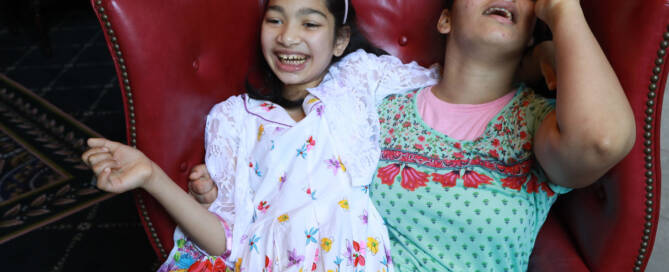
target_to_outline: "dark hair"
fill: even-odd
[[[367,52],[379,55],[387,54],[386,52],[374,46],[359,30],[357,26],[356,12],[353,6],[352,0],[324,0],[329,11],[334,15],[335,27],[335,37],[340,34],[342,27],[348,26],[350,29],[350,40],[348,45],[341,56],[332,58],[332,63],[336,62],[346,55],[359,49],[363,49]],[[262,48],[259,48],[258,66],[262,75],[262,80],[263,88],[254,87],[247,78],[246,87],[249,97],[261,100],[267,100],[286,108],[300,107],[302,104],[302,100],[294,101],[287,100],[282,96],[283,84],[273,72],[270,68],[261,52]],[[346,21],[344,24],[344,16],[346,12],[346,1],[348,1],[348,12]],[[266,1],[265,5],[270,2]]]

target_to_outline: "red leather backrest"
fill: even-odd
[[[588,21],[618,76],[635,113],[637,130],[637,140],[632,152],[597,184],[588,188],[570,193],[559,203],[560,213],[587,265],[595,271],[630,271],[643,270],[651,251],[657,226],[660,206],[660,122],[662,99],[666,82],[666,49],[669,38],[669,0],[657,0],[632,1],[626,0],[589,0],[582,3]]]
[[[445,37],[437,31],[436,27],[441,11],[445,6],[445,0],[423,0],[419,1],[385,0],[381,1],[369,0],[352,0],[357,13],[359,27],[372,43],[406,62],[415,61],[424,66],[428,66],[435,63],[442,63],[444,54]]]
[[[102,25],[118,72],[125,98],[129,143],[134,144],[156,162],[179,184],[185,188],[188,172],[192,166],[202,162],[204,117],[212,105],[241,90],[251,63],[255,62],[260,18],[264,0],[91,0]],[[582,3],[592,28],[606,52],[621,81],[636,114],[638,138],[632,153],[596,185],[569,193],[559,201],[539,235],[530,266],[531,271],[618,271],[641,270],[645,267],[655,235],[659,209],[659,119],[666,76],[666,54],[659,50],[669,44],[669,0],[589,0]],[[361,29],[373,43],[405,61],[415,60],[424,65],[443,61],[444,37],[436,32],[436,23],[445,0],[352,0],[356,8]],[[147,195],[139,193],[136,198],[142,221],[159,256],[165,258],[171,247],[174,224],[155,201]]]
[[[93,0],[92,3],[106,32],[106,36],[121,83],[126,107],[128,142],[134,144],[160,166],[167,174],[185,189],[189,168],[203,161],[203,133],[206,115],[213,105],[242,90],[248,67],[255,60],[259,26],[260,6],[258,1],[231,1],[209,0],[195,1],[173,0],[148,1],[124,0]],[[173,223],[157,203],[145,195],[137,195],[141,215],[158,253],[165,257],[172,244],[172,233]]]

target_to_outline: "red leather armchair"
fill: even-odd
[[[142,150],[185,189],[190,168],[203,161],[203,131],[206,113],[216,103],[242,90],[246,76],[256,59],[258,33],[264,0],[219,1],[205,0],[91,0],[92,5],[104,30],[124,96],[128,143]],[[669,5],[666,0],[584,0],[582,4],[589,22],[619,77],[634,110],[637,126],[637,141],[631,154],[593,186],[571,192],[559,200],[541,231],[530,264],[530,271],[643,271],[652,250],[659,215],[660,189],[660,117],[663,93],[667,79],[666,51],[669,44]],[[443,59],[443,39],[436,31],[435,25],[444,1],[440,0],[353,0],[363,32],[378,46],[406,61],[416,60],[425,66]],[[136,192],[136,204],[149,238],[160,259],[164,259],[171,249],[174,224],[159,204],[143,192]]]

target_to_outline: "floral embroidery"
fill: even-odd
[[[313,140],[313,136],[311,136],[307,139],[306,143],[307,147],[307,151],[309,151],[314,147],[316,143],[314,139]]]
[[[318,232],[319,229],[317,228],[312,227],[311,229],[307,230],[305,230],[306,241],[306,245],[308,245],[313,242],[314,243],[318,243],[316,239],[314,237]]]
[[[512,176],[505,178],[501,179],[502,185],[504,187],[512,189],[518,191],[520,191],[522,186],[528,178],[525,176]],[[529,191],[529,186],[528,189]]]
[[[269,208],[270,206],[267,201],[261,201],[258,206],[257,209],[264,214]]]
[[[364,243],[362,245],[356,241],[352,241],[352,243],[348,244],[347,242],[347,251],[345,256],[346,256],[350,264],[351,264],[355,267],[361,266],[365,266],[365,259],[364,257],[366,250]]]
[[[372,237],[368,237],[367,242],[367,247],[373,255],[376,255],[378,251],[379,241]]]
[[[289,220],[289,216],[285,214],[284,214],[280,216],[276,219],[281,223],[283,223],[288,221]]]
[[[522,88],[500,114],[492,120],[481,137],[473,141],[460,141],[444,138],[443,134],[433,133],[421,122],[412,99],[417,91],[404,95],[396,95],[388,97],[379,108],[379,118],[381,122],[382,162],[388,162],[378,168],[376,176],[384,185],[393,185],[399,174],[401,186],[410,191],[423,187],[430,181],[439,183],[444,187],[455,187],[460,179],[465,188],[479,188],[483,184],[493,184],[495,177],[500,177],[497,181],[502,187],[517,191],[525,191],[529,193],[545,192],[549,196],[554,195],[543,173],[539,176],[530,174],[535,164],[532,149],[532,137],[527,116],[544,116],[552,109],[543,99],[536,99],[531,91]],[[532,176],[528,182],[528,176]]]
[[[333,157],[333,158],[326,160],[326,164],[328,167],[329,168],[333,170],[333,174],[336,175],[340,169],[344,172],[346,172],[346,169],[344,165],[339,157]]]
[[[348,210],[349,208],[349,203],[347,199],[343,199],[345,200],[342,200],[338,202],[339,206],[345,210]]]
[[[484,184],[490,184],[493,179],[483,174],[478,173],[474,171],[465,171],[465,173],[462,177],[463,181],[463,185],[466,187],[474,188],[478,188],[479,185]]]
[[[363,224],[368,224],[368,213],[366,209],[364,209],[362,214],[359,217],[361,220]]]
[[[219,258],[215,258],[215,260],[212,264],[212,262],[209,258],[202,260],[194,262],[188,269],[188,272],[224,272],[229,271],[226,265],[220,257]]]
[[[454,187],[456,184],[457,178],[459,177],[459,173],[456,172],[456,171],[452,171],[445,174],[441,174],[433,173],[431,174],[433,182],[434,181],[440,183],[444,187]]]
[[[321,247],[325,252],[329,252],[332,246],[332,239],[326,237],[321,239],[321,244],[320,242]]]
[[[286,173],[284,173],[280,178],[279,176],[279,180],[280,186],[279,184],[279,189],[280,191],[283,187],[286,181]]]
[[[413,191],[417,188],[426,186],[428,179],[428,174],[418,171],[411,167],[405,166],[401,172],[401,186],[406,189]]]
[[[316,200],[317,199],[315,195],[316,193],[316,191],[311,189],[312,188],[306,188],[305,191],[308,196],[313,200]]]
[[[289,264],[288,264],[287,268],[291,267],[294,265],[298,265],[302,262],[303,262],[305,257],[302,255],[300,255],[296,252],[298,251],[294,248],[292,251],[288,250],[288,260]]]
[[[268,112],[276,108],[276,106],[274,104],[266,102],[265,102],[260,105],[260,106]]]
[[[258,253],[257,243],[260,239],[260,237],[254,234],[252,238],[250,239],[249,240],[249,251],[251,251],[255,249],[256,253]]]
[[[261,124],[258,129],[257,137],[257,141],[260,141],[262,137],[262,136],[264,133],[264,126],[265,125]]]
[[[391,185],[393,184],[395,179],[399,173],[400,171],[400,165],[398,164],[391,164],[384,167],[379,168],[377,171],[377,177],[381,178],[382,184]]]

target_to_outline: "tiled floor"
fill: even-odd
[[[664,100],[664,108],[662,113],[661,136],[661,163],[662,175],[660,220],[656,236],[655,245],[648,265],[646,271],[651,272],[659,272],[668,270],[669,262],[669,106],[665,103],[669,103],[669,85],[665,91]]]

